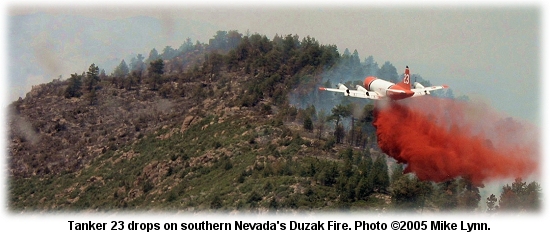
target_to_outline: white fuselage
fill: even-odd
[[[376,79],[371,82],[370,82],[369,86],[365,86],[365,87],[367,90],[376,92],[383,96],[386,96],[386,90],[395,85],[396,84],[383,80],[380,79]]]

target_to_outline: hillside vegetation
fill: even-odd
[[[91,211],[129,210],[210,211],[257,211],[284,212],[298,210],[354,210],[387,211],[402,209],[416,211],[479,210],[479,186],[474,186],[466,179],[456,179],[442,183],[421,182],[413,174],[402,174],[402,166],[387,158],[377,147],[375,130],[372,126],[374,105],[363,100],[354,100],[316,91],[319,85],[330,85],[337,81],[353,83],[371,74],[391,80],[398,78],[395,68],[388,61],[381,67],[370,57],[360,62],[357,51],[340,54],[335,45],[322,45],[309,36],[300,40],[296,35],[276,36],[271,40],[259,34],[245,36],[235,31],[219,31],[207,44],[186,40],[177,50],[168,46],[160,53],[153,49],[146,60],[140,53],[127,64],[124,59],[110,76],[93,63],[86,72],[34,87],[27,95],[10,105],[9,162],[9,205],[13,211]],[[538,207],[540,187],[536,182],[528,184],[517,179],[501,201],[499,206],[510,209],[534,209]],[[425,86],[430,84],[418,76]]]

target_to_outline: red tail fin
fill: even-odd
[[[397,84],[398,86],[403,88],[407,90],[410,90],[411,88],[410,75],[408,66],[407,65],[405,71],[404,75],[403,80]]]

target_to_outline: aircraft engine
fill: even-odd
[[[419,89],[426,88],[424,86],[417,82],[415,82],[413,86],[415,89]]]

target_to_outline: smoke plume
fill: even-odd
[[[539,141],[534,127],[525,123],[519,123],[511,118],[500,115],[485,104],[476,104],[448,99],[422,97],[408,99],[397,102],[381,103],[376,106],[374,124],[381,150],[401,163],[406,163],[405,172],[414,172],[419,179],[439,182],[459,177],[469,178],[474,184],[481,184],[486,181],[512,177],[525,177],[537,172],[539,155],[538,151]]]

